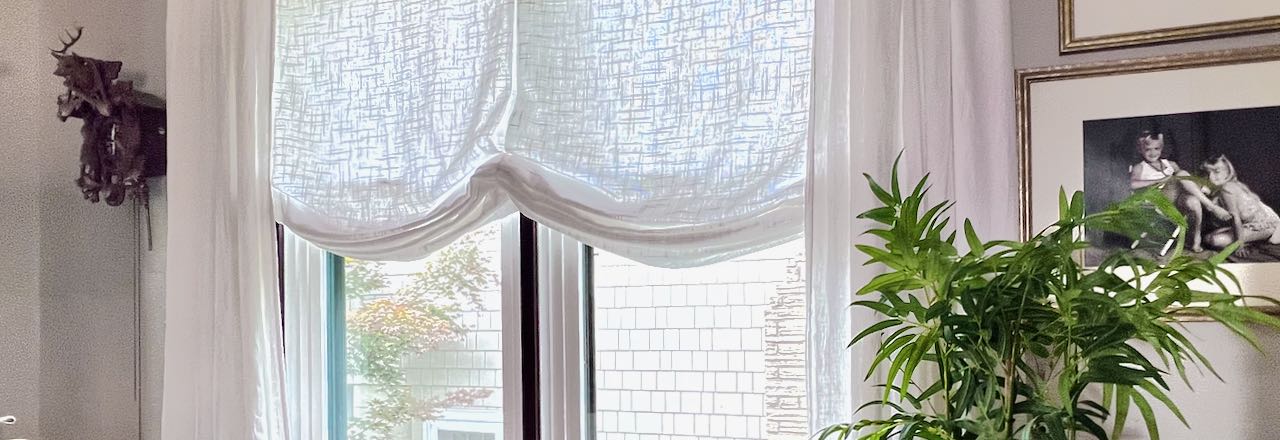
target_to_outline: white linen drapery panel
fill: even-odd
[[[801,232],[811,73],[812,0],[759,0],[742,2],[599,0],[524,1],[500,0],[279,0],[275,104],[274,184],[278,215],[292,230],[320,246],[348,256],[372,259],[410,259],[422,256],[473,229],[516,211],[598,248],[658,266],[675,267],[705,264],[760,250],[795,238]]]
[[[931,172],[933,200],[949,199],[957,202],[955,216],[971,218],[984,238],[1017,238],[1017,233],[1011,30],[1008,0],[816,0],[814,125],[810,164],[807,226],[810,296],[809,335],[812,423],[815,428],[876,415],[874,407],[851,417],[848,409],[879,398],[882,392],[862,380],[877,345],[874,340],[853,347],[851,360],[844,346],[852,335],[877,319],[869,310],[847,308],[851,292],[877,274],[849,244],[871,240],[859,234],[871,224],[854,219],[876,202],[859,173],[865,172],[884,183],[894,160],[901,150],[903,179],[915,179]],[[849,396],[828,396],[813,391],[828,388],[853,391]],[[838,329],[842,322],[851,322],[852,328]]]
[[[277,294],[275,233],[270,191],[270,114],[273,2],[260,0],[173,0],[168,3],[166,34],[168,117],[168,241],[166,265],[164,381],[161,428],[163,439],[223,440],[228,439],[287,440],[279,299]]]

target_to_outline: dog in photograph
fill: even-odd
[[[1213,203],[1229,212],[1229,217],[1223,221],[1224,225],[1204,234],[1204,243],[1212,249],[1222,249],[1237,241],[1241,241],[1244,246],[1232,257],[1232,261],[1280,261],[1280,215],[1271,207],[1266,205],[1259,196],[1237,177],[1233,163],[1224,155],[1219,155],[1204,162],[1201,167],[1209,179],[1217,188]]]

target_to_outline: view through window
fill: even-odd
[[[798,240],[757,253],[701,268],[672,270],[649,267],[606,252],[595,251],[594,260],[596,440],[668,439],[707,440],[804,440],[809,438],[805,390],[805,264],[803,240]]]
[[[805,440],[809,438],[805,390],[805,264],[803,239],[710,266],[687,269],[658,269],[601,251],[592,251],[592,321],[595,417],[595,440]],[[465,237],[423,260],[411,262],[377,262],[347,259],[343,268],[345,306],[347,439],[356,440],[499,440],[503,438],[503,371],[500,222]]]
[[[347,384],[349,409],[348,438],[352,440],[493,440],[502,438],[502,326],[499,282],[501,237],[498,223],[468,235],[424,260],[409,262],[376,262],[347,259],[345,265]]]

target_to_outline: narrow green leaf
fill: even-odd
[[[839,424],[826,427],[818,433],[817,440],[848,440],[854,431],[853,430],[851,425],[847,424]]]
[[[1241,244],[1240,242],[1233,242],[1221,251],[1209,258],[1208,261],[1215,265],[1223,264],[1228,258],[1238,250]]]
[[[905,151],[900,151],[892,166],[891,179],[891,192],[894,200],[902,200],[899,182],[899,165]]]
[[[1114,396],[1115,384],[1102,384],[1102,391],[1103,392],[1102,399],[1102,405],[1105,407],[1110,407],[1112,404],[1112,400]]]
[[[1158,387],[1150,382],[1143,382],[1140,386],[1146,392],[1161,402],[1181,421],[1183,425],[1189,428],[1189,424],[1179,409],[1167,395]]]
[[[894,384],[896,379],[899,374],[904,363],[907,362],[909,357],[906,354],[911,352],[916,339],[915,335],[901,337],[908,342],[899,346],[898,354],[894,356],[886,373],[885,384]],[[891,394],[893,387],[886,387],[883,398],[885,400],[890,400]]]
[[[902,258],[882,249],[867,245],[857,244],[855,248],[867,255],[872,259],[867,264],[876,263],[882,263],[892,268],[896,268],[901,267]]]
[[[1084,202],[1085,200],[1083,191],[1077,191],[1073,193],[1070,204],[1070,212],[1072,218],[1083,218],[1085,209]]]
[[[1085,430],[1100,440],[1108,440],[1106,430],[1093,419],[1093,417],[1101,418],[1106,416],[1099,414],[1090,414],[1092,411],[1077,409],[1081,412],[1076,413],[1075,421],[1078,425],[1084,427]]]
[[[895,207],[883,206],[869,210],[858,215],[858,219],[869,219],[885,225],[893,225],[896,219],[897,213]]]
[[[1194,345],[1186,336],[1179,332],[1175,331],[1171,331],[1168,336],[1176,340],[1184,350],[1192,354],[1199,363],[1199,365],[1203,366],[1219,380],[1224,380],[1220,374],[1215,370],[1207,357],[1201,352]]]
[[[883,240],[887,242],[892,241],[894,238],[892,234],[892,231],[883,229],[871,229],[864,232],[864,234],[874,236]]]
[[[1143,418],[1147,428],[1150,440],[1159,440],[1158,422],[1148,402],[1140,393],[1132,392],[1130,395],[1135,406],[1137,406]]]
[[[985,252],[985,248],[981,241],[978,237],[969,219],[965,219],[963,228],[966,240],[970,250],[969,255],[980,256]]]
[[[896,206],[898,201],[898,200],[889,193],[883,188],[867,173],[863,173],[873,194],[884,206]]]
[[[875,373],[875,369],[885,360],[894,354],[901,347],[914,339],[914,335],[908,335],[899,337],[895,339],[888,339],[884,341],[876,356],[871,363],[868,369],[867,375],[864,379],[868,379]],[[888,383],[892,383],[890,380]]]
[[[935,346],[936,334],[936,330],[924,335],[916,342],[915,349],[910,353],[905,364],[904,363],[900,387],[906,395],[914,378],[914,372],[928,350]]]
[[[873,292],[894,293],[904,290],[904,287],[909,287],[913,285],[911,275],[905,272],[889,272],[878,275],[856,292],[855,295],[862,295]]]
[[[847,346],[851,347],[864,338],[888,328],[902,324],[902,321],[898,319],[889,319],[887,320],[881,321],[865,329],[852,339]]]
[[[1059,193],[1058,201],[1059,207],[1059,219],[1060,221],[1068,219],[1070,215],[1070,211],[1069,204],[1066,192],[1064,188],[1060,188]]]
[[[851,307],[862,307],[870,309],[887,316],[895,316],[891,312],[892,308],[888,305],[880,302],[863,300],[861,301],[856,301],[850,304]]]
[[[1125,427],[1125,423],[1127,418],[1131,400],[1130,393],[1132,393],[1132,388],[1128,386],[1115,385],[1115,410],[1113,415],[1114,421],[1114,425],[1111,437],[1115,439],[1121,439]]]

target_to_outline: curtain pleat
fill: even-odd
[[[274,182],[278,215],[295,232],[322,247],[354,258],[407,260],[421,257],[479,226],[517,211],[596,247],[659,267],[700,266],[761,250],[796,238],[801,233],[812,60],[812,0],[702,1],[570,0],[560,1],[464,0],[280,0],[276,63]]]
[[[285,412],[279,295],[277,291],[276,249],[270,185],[270,104],[273,5],[271,1],[253,0],[173,0],[168,3],[166,38],[168,105],[168,241],[166,265],[164,382],[161,429],[163,439],[225,440],[230,439],[283,440],[289,439]]]
[[[812,432],[833,424],[849,421],[852,414],[852,402],[861,396],[850,393],[854,379],[850,374],[851,358],[845,346],[851,337],[849,307],[852,285],[847,272],[853,267],[851,247],[854,238],[852,205],[856,164],[851,149],[852,131],[851,120],[854,102],[850,51],[853,2],[841,0],[819,0],[815,6],[814,62],[815,66],[813,112],[807,188],[806,245],[808,292],[807,311],[807,364],[809,421]]]
[[[865,258],[852,247],[853,243],[875,244],[874,238],[860,234],[872,225],[854,217],[878,203],[859,174],[866,173],[882,183],[888,181],[893,160],[901,154],[902,179],[909,183],[930,172],[933,200],[956,200],[955,216],[972,219],[984,239],[1017,238],[1013,95],[1011,29],[1008,0],[818,0],[815,6],[815,92],[808,192],[807,238],[810,288],[810,400],[813,428],[882,415],[883,408],[871,407],[853,416],[850,409],[879,398],[884,390],[873,387],[877,376],[862,380],[879,344],[874,336],[848,350],[843,347],[852,334],[879,320],[873,311],[849,307],[851,292],[877,275],[877,268],[861,266]]]

